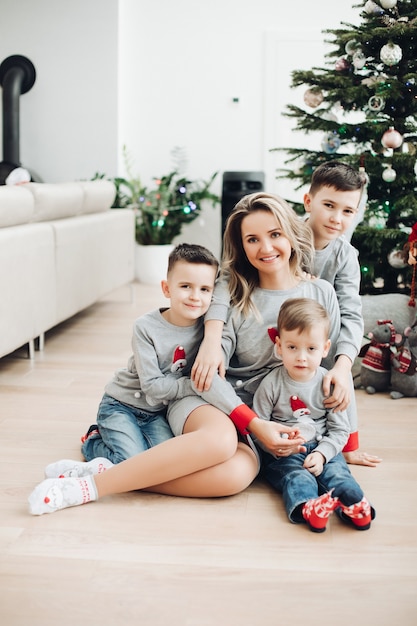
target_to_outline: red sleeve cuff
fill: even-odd
[[[250,422],[256,417],[257,417],[256,413],[245,404],[241,404],[232,411],[229,416],[232,421],[240,433],[243,435],[249,434],[247,427]]]
[[[350,452],[358,449],[359,447],[359,436],[358,431],[355,432],[350,434],[349,438],[344,448],[343,447],[343,452]]]

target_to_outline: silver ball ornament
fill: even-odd
[[[402,250],[394,249],[388,254],[387,258],[390,265],[392,267],[395,269],[402,269],[406,267],[407,265],[408,264],[404,263],[403,254]]]
[[[390,183],[394,181],[395,181],[397,175],[395,170],[390,166],[389,166],[382,172],[382,177],[384,181]]]
[[[381,6],[385,9],[390,9],[396,6],[397,2],[397,0],[380,0],[380,2]]]
[[[365,66],[366,62],[366,57],[362,50],[359,49],[353,54],[352,59],[352,63],[356,69],[361,69]]]
[[[323,138],[321,144],[322,150],[327,154],[332,154],[336,152],[340,148],[341,142],[340,137],[335,133],[327,133]]]
[[[380,51],[380,57],[382,61],[385,65],[392,66],[398,64],[402,58],[402,50],[400,46],[391,42],[389,42],[382,47]]]

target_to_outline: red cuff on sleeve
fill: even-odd
[[[358,431],[355,432],[350,434],[349,438],[344,448],[343,447],[343,452],[348,452],[356,450],[359,448],[359,436]]]
[[[245,404],[241,404],[232,411],[229,416],[232,421],[240,433],[243,435],[249,434],[249,431],[247,429],[248,424],[256,417],[257,417],[256,413]]]

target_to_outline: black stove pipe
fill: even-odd
[[[0,83],[3,88],[3,96],[2,100],[3,110],[3,160],[0,164],[0,184],[4,184],[9,173],[15,168],[20,166],[20,115],[19,100],[20,96],[30,90],[36,79],[36,71],[31,61],[25,57],[20,55],[14,55],[5,59],[0,66]]]

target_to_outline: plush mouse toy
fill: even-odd
[[[409,307],[416,307],[416,302],[415,298],[416,294],[416,283],[417,261],[417,221],[413,226],[410,234],[406,243],[403,248],[404,262],[405,262],[412,267],[412,276],[410,294]]]
[[[417,320],[412,327],[409,327],[404,330],[404,336],[405,340],[402,346],[392,358],[391,385],[391,398],[396,399],[404,397],[417,397]]]
[[[402,339],[401,335],[396,332],[391,320],[378,320],[377,325],[368,335],[371,341],[363,346],[358,354],[362,359],[360,374],[360,383],[367,393],[373,394],[379,391],[388,391],[391,377],[391,347],[398,345]]]

